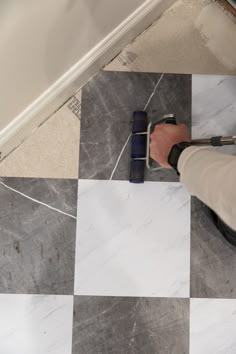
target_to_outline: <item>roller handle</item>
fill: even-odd
[[[166,118],[165,120],[165,124],[168,124],[177,125],[176,118],[174,117],[170,117],[172,118]]]

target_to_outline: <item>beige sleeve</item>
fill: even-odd
[[[186,187],[191,194],[197,197],[213,210],[224,222],[234,230],[236,230],[236,156],[223,154],[206,147],[189,147],[182,152],[177,166],[181,176],[181,181]]]

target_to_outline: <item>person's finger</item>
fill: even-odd
[[[154,139],[155,138],[155,134],[153,132],[150,136],[151,139]]]
[[[158,129],[158,125],[157,127],[156,125],[151,135],[152,137],[153,135],[153,137],[157,135],[159,131]]]
[[[162,128],[158,126],[157,128],[157,125],[151,135],[152,139],[153,139],[163,134],[162,129]]]
[[[164,128],[168,125],[166,124],[159,124],[157,125],[156,125],[153,132],[156,133],[162,131],[163,129]]]

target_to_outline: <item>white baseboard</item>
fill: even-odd
[[[128,44],[133,40],[147,28],[167,10],[176,0],[148,0],[142,5],[126,19],[105,38],[73,66],[39,97],[18,116],[5,128],[0,133],[0,160],[4,159],[7,155],[24,141],[46,120],[68,99],[77,91],[93,76],[103,67],[108,63]]]

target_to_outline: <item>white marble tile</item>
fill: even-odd
[[[73,305],[73,296],[67,296],[18,295],[0,295],[0,353],[7,354],[43,354],[47,353],[54,354],[71,354],[72,346],[72,327]]]
[[[191,299],[190,310],[190,354],[236,354],[236,300],[232,299]]]
[[[190,260],[190,197],[183,187],[178,183],[146,182],[142,185],[134,185],[126,181],[88,180],[79,180],[79,189],[76,258],[75,293],[79,295],[137,296],[180,297],[189,297]]]
[[[232,135],[236,135],[236,76],[199,75],[193,75],[192,80],[192,134],[193,138],[201,138],[221,135],[225,136]],[[231,153],[236,153],[236,147],[234,146],[221,148],[220,147],[219,151]]]

